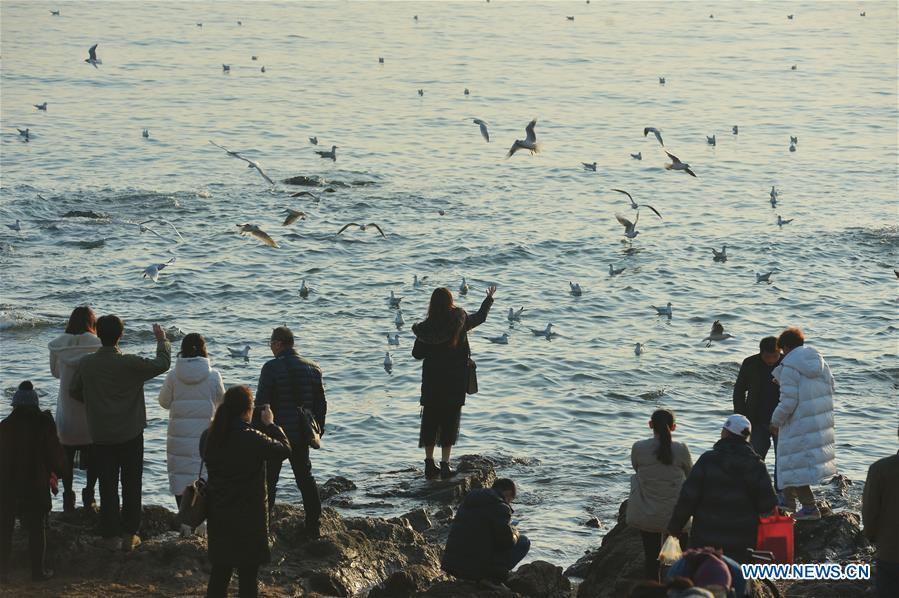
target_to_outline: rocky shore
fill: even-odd
[[[425,596],[435,598],[471,596],[478,598],[595,598],[624,595],[640,574],[643,550],[638,533],[623,524],[623,504],[617,525],[607,533],[601,545],[566,570],[541,560],[522,565],[508,580],[510,590],[449,579],[439,568],[441,550],[452,519],[454,507],[470,488],[489,486],[496,479],[492,460],[479,456],[463,456],[458,460],[459,477],[447,482],[425,482],[413,471],[402,473],[381,492],[368,492],[365,497],[355,497],[355,484],[344,478],[332,478],[320,487],[326,506],[322,521],[323,538],[314,541],[303,538],[304,518],[302,510],[291,505],[277,504],[272,518],[273,561],[260,570],[260,593],[264,596],[368,596],[372,598]],[[12,585],[0,589],[0,595],[89,597],[113,595],[136,596],[203,596],[210,569],[204,537],[180,538],[173,512],[161,507],[144,507],[141,533],[143,544],[131,554],[110,552],[96,545],[96,514],[79,508],[73,515],[51,512],[48,533],[48,563],[57,573],[51,581],[33,585],[28,579],[26,537],[16,533]],[[870,561],[871,548],[861,534],[856,512],[858,491],[846,478],[836,478],[824,493],[824,518],[817,522],[800,522],[796,529],[797,559],[801,562],[847,562]],[[861,595],[869,584],[862,582],[801,583],[772,587],[757,585],[756,596],[836,597]],[[420,501],[421,507],[393,519],[342,516],[333,508],[350,505],[355,499],[386,498],[400,496]]]

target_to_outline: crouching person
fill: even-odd
[[[516,496],[516,486],[511,479],[497,479],[491,489],[476,489],[469,492],[458,509],[450,531],[442,561],[443,570],[456,577],[469,580],[486,580],[500,583],[506,580],[508,573],[529,553],[530,541],[513,526],[511,519],[513,510],[510,506]]]

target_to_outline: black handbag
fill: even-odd
[[[468,369],[468,373],[467,394],[472,395],[478,393],[477,366],[476,364],[469,356],[467,365]]]
[[[200,470],[197,479],[186,487],[183,491],[178,513],[175,519],[180,523],[195,528],[205,521],[207,517],[208,502],[208,487],[207,482],[202,476],[204,462],[201,458]]]

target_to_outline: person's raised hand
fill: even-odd
[[[269,404],[265,404],[262,410],[260,415],[261,421],[264,425],[272,425],[274,422],[274,416]]]
[[[497,289],[496,285],[493,285],[487,288],[487,297],[493,298],[494,295]]]
[[[154,323],[153,326],[153,333],[157,341],[161,341],[168,340],[164,329],[158,324]]]

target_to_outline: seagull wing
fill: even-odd
[[[689,167],[687,167],[684,169],[686,173],[694,177],[698,177],[697,176]]]
[[[662,218],[661,214],[655,209],[655,208],[650,205],[646,204],[639,204],[638,208],[639,207],[646,207],[653,211],[661,220]]]
[[[713,324],[712,329],[712,335],[718,335],[723,334],[724,330],[724,328],[720,321],[716,320]]]
[[[479,124],[480,131],[485,141],[489,142],[489,133],[486,124],[482,120]]]
[[[536,135],[534,129],[537,123],[537,119],[533,119],[526,127],[526,141],[529,143],[536,143]]]
[[[249,162],[250,165],[257,170],[262,177],[271,185],[274,186],[275,184],[273,180],[268,176],[266,174],[259,165],[258,163],[254,162]]]
[[[481,119],[477,118],[474,118],[472,119],[475,124],[482,125],[486,125],[487,123]]]
[[[370,226],[376,228],[381,235],[381,236],[386,238],[386,236],[380,226],[373,222],[371,222],[366,225],[366,226]]]
[[[145,231],[150,232],[155,235],[159,238],[170,242],[171,240],[160,234],[154,230],[142,224],[138,226],[142,232]]]
[[[666,150],[665,152],[670,159],[672,160],[673,164],[680,164],[682,163],[680,159]]]
[[[96,61],[97,60],[96,49],[98,45],[99,44],[95,44],[89,48],[89,54],[90,60]]]
[[[216,147],[223,150],[229,155],[246,161],[246,159],[242,157],[239,153],[231,151],[224,147],[210,140],[209,139],[209,143]]]
[[[283,223],[283,226],[287,226],[292,224],[299,219],[305,220],[305,212],[293,210],[289,208],[284,208],[288,214]]]
[[[653,130],[654,134],[657,139],[662,147],[664,147],[664,144],[660,131],[656,130]]]
[[[279,248],[278,244],[265,232],[260,229],[256,228],[249,233],[252,235],[264,243],[264,244],[274,248]]]
[[[337,232],[337,236],[343,232],[351,226],[360,226],[359,224],[355,223],[349,223],[345,225]]]
[[[623,194],[627,196],[630,200],[633,205],[635,203],[631,194],[626,191],[619,189],[612,189],[610,190],[615,191]]]
[[[519,142],[517,139],[512,145],[507,154],[506,158],[510,157],[516,153],[520,147]]]
[[[636,225],[633,223],[631,221],[619,214],[616,214],[615,216],[618,222],[625,227],[626,230],[631,229]],[[639,216],[639,211],[638,214]]]

